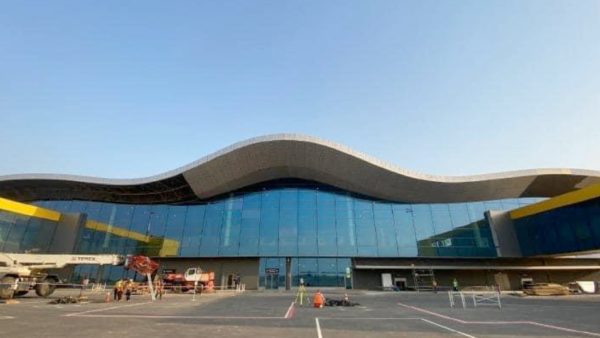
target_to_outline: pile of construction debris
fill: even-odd
[[[549,283],[537,283],[529,286],[523,289],[524,294],[528,295],[543,296],[568,295],[570,294],[568,287],[563,286],[559,284]]]
[[[331,307],[338,306],[342,306],[349,307],[361,305],[358,303],[352,302],[346,299],[339,300],[333,299],[327,299],[325,303],[325,306],[333,306]]]
[[[80,296],[76,297],[70,296],[66,296],[64,297],[60,297],[53,300],[48,303],[51,304],[72,304],[87,303],[89,299],[85,296]]]

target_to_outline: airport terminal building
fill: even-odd
[[[307,136],[284,134],[261,137],[240,142],[188,165],[157,176],[140,179],[108,179],[63,175],[18,175],[0,176],[0,252],[146,254],[160,261],[161,269],[181,272],[195,265],[215,272],[218,286],[232,284],[232,275],[239,274],[248,288],[282,288],[286,283],[296,286],[301,278],[310,286],[332,286],[379,289],[393,284],[399,288],[426,289],[435,277],[440,286],[448,286],[455,277],[461,286],[498,284],[505,288],[517,289],[524,281],[568,283],[577,280],[600,280],[600,261],[592,254],[600,248],[600,171],[565,169],[530,170],[462,177],[432,176],[409,171],[327,141]],[[113,281],[124,276],[137,277],[120,267],[78,266],[62,272],[65,278],[76,281],[86,277],[96,281]]]

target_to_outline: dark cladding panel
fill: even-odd
[[[85,222],[86,216],[80,213],[74,214],[62,214],[52,237],[51,245],[48,250],[48,253],[72,253],[76,250],[77,239],[81,228]]]

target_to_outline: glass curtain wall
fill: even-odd
[[[7,252],[18,253],[27,252],[42,253],[47,251],[49,247],[57,225],[55,221],[20,215],[4,211],[0,211],[0,252]]]
[[[347,267],[351,267],[351,262],[350,258],[320,258],[313,257],[309,258],[292,258],[291,264],[292,282],[292,286],[298,286],[301,278],[304,282],[305,286],[330,286],[345,287],[344,283],[350,283],[350,281],[345,279],[345,271]],[[259,285],[268,289],[285,288],[285,258],[277,257],[260,258],[259,269]]]
[[[506,210],[538,201],[532,198],[449,204],[403,204],[369,199],[324,186],[306,187],[271,187],[256,191],[238,192],[201,204],[183,206],[173,205],[132,205],[77,201],[47,201],[36,204],[63,212],[79,212],[87,214],[87,219],[138,234],[149,236],[154,240],[143,242],[115,236],[109,232],[95,231],[93,227],[86,227],[78,237],[78,253],[145,253],[156,256],[211,257],[411,257],[494,257],[495,252],[490,230],[484,215],[485,210]],[[167,252],[161,247],[167,240],[177,243],[173,250]],[[22,238],[16,232],[25,230],[20,228],[10,236]],[[111,276],[114,272],[102,272]]]
[[[554,254],[596,250],[600,249],[600,197],[588,201],[547,211],[542,213],[513,220],[521,249],[523,255],[537,255]]]

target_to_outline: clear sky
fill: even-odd
[[[117,178],[144,177],[176,168],[240,140],[266,134],[289,132],[308,134],[337,142],[406,168],[430,174],[459,175],[543,167],[568,167],[600,170],[600,1],[505,1],[403,1],[399,0],[327,1],[229,1],[14,1],[0,1],[0,175],[23,173],[63,173]]]

